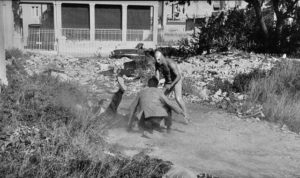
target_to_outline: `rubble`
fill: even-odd
[[[91,92],[101,91],[104,86],[108,88],[116,88],[117,84],[114,75],[118,70],[124,68],[124,63],[132,61],[131,59],[124,57],[120,59],[100,58],[77,58],[70,56],[34,54],[26,60],[25,69],[29,75],[46,73],[47,74],[58,78],[63,81],[72,81],[88,87]],[[142,89],[142,84],[138,81],[134,81],[131,78],[127,77],[130,82],[128,87],[130,91],[125,94],[130,95],[136,93],[141,87]],[[103,75],[103,72],[107,72],[107,75]]]
[[[206,88],[207,84],[217,78],[221,79],[223,81],[227,81],[233,83],[234,78],[239,74],[251,73],[255,69],[259,69],[267,71],[271,70],[277,60],[276,58],[263,55],[259,54],[254,54],[237,51],[232,53],[222,54],[214,54],[203,56],[197,56],[187,59],[187,61],[180,64],[180,67],[185,77],[193,78],[195,81],[193,85],[201,89]]]
[[[234,108],[230,110],[236,110],[241,117],[256,116],[260,117],[264,116],[259,106],[248,110],[250,111],[242,111],[239,107],[240,103],[248,97],[245,94],[235,93],[231,96],[226,92],[219,88],[212,90],[207,86],[215,81],[215,79],[219,79],[233,83],[235,77],[239,74],[244,74],[252,72],[255,69],[259,69],[267,71],[271,70],[275,62],[279,60],[269,56],[238,51],[234,51],[226,54],[215,54],[195,56],[187,59],[186,62],[179,63],[179,66],[185,78],[188,78],[192,81],[188,84],[193,93],[185,93],[184,99],[194,103],[205,102],[213,105],[217,105],[223,109]],[[79,84],[88,86],[90,90],[95,93],[103,91],[103,87],[112,88],[116,88],[117,84],[115,78],[117,71],[124,68],[124,64],[132,61],[131,59],[124,57],[120,59],[102,58],[77,58],[69,56],[53,56],[38,54],[33,54],[26,62],[25,70],[31,75],[35,73],[48,73],[64,81],[69,81],[67,80],[78,82]],[[136,80],[135,77],[128,77],[124,76],[124,77],[128,84],[128,92],[124,93],[127,95],[131,95],[135,94],[145,86],[141,80]]]
[[[223,54],[212,54],[204,56],[203,55],[191,57],[184,62],[180,63],[180,68],[185,78],[192,80],[186,87],[193,88],[193,93],[186,94],[185,99],[191,102],[197,102],[206,103],[237,113],[238,117],[244,118],[255,117],[260,118],[264,117],[262,106],[244,106],[244,102],[247,98],[247,95],[240,93],[228,93],[222,90],[214,83],[215,79],[221,79],[222,82],[227,81],[232,85],[235,77],[240,74],[248,74],[254,70],[259,69],[265,71],[270,71],[273,67],[278,59],[270,56],[260,54],[248,53],[240,51],[234,51]],[[208,85],[213,84],[216,90],[211,90]],[[197,91],[194,91],[195,87]]]

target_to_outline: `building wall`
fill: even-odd
[[[3,8],[4,2],[2,1],[0,1],[0,84],[7,84],[6,71],[5,53],[4,40],[4,22],[4,12]],[[0,87],[0,93],[1,91],[1,85]]]
[[[8,49],[13,47],[13,43],[14,27],[14,23],[12,7],[12,1],[3,1],[2,4],[3,19],[5,35],[4,37],[4,41],[5,49]]]
[[[25,45],[27,43],[28,31],[28,26],[31,24],[39,24],[41,23],[41,19],[42,15],[47,9],[47,5],[45,4],[21,4],[22,11],[23,27],[23,33],[24,41]]]
[[[163,15],[159,18],[163,19],[163,27],[164,31],[170,32],[175,31],[179,32],[183,32],[185,31],[186,21],[187,19],[200,18],[211,16],[213,12],[216,12],[216,9],[213,7],[220,7],[220,10],[225,10],[234,8],[239,5],[239,8],[244,8],[248,5],[247,4],[246,2],[242,0],[231,1],[229,0],[225,1],[221,1],[217,0],[219,1],[214,1],[210,4],[206,1],[190,1],[190,5],[185,4],[183,5],[176,5],[177,1],[172,3],[168,1],[165,1],[160,4],[163,8],[163,13],[160,14]],[[173,16],[175,15],[173,14],[179,14],[177,15]]]

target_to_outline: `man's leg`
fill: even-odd
[[[117,77],[117,80],[119,84],[119,90],[115,93],[114,94],[112,98],[111,102],[105,112],[111,114],[116,114],[117,112],[118,107],[122,99],[122,97],[126,89],[126,87],[124,83],[124,79],[121,77]]]
[[[142,137],[149,138],[150,138],[152,137],[148,134],[151,133],[152,135],[153,131],[153,127],[151,121],[151,119],[147,118],[145,118],[144,113],[143,113],[139,121],[139,126],[143,131]]]
[[[183,100],[182,95],[182,83],[183,79],[180,79],[177,84],[176,84],[174,88],[175,96],[176,101],[183,111],[185,116],[184,118],[187,124],[189,122],[189,118],[188,118],[186,106]]]
[[[164,121],[167,128],[167,132],[169,133],[171,129],[172,121],[172,117],[168,116],[166,117],[164,117]]]

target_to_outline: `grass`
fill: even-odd
[[[13,58],[17,59],[22,57],[24,55],[22,51],[20,49],[16,48],[12,48],[10,49],[5,51],[5,55],[6,59],[10,59]]]
[[[142,154],[132,159],[123,157],[118,154],[115,156],[109,156],[103,152],[110,149],[110,145],[104,141],[105,131],[101,129],[105,123],[102,120],[101,116],[95,115],[92,109],[98,106],[90,106],[88,100],[88,94],[85,90],[74,84],[67,82],[62,82],[56,78],[45,75],[40,75],[28,76],[25,71],[23,65],[24,60],[15,58],[11,65],[7,66],[7,73],[9,85],[3,89],[0,95],[0,177],[160,177],[170,169],[171,163],[158,159],[154,159]]]
[[[287,125],[289,129],[295,132],[300,132],[300,73],[300,65],[298,62],[286,61],[277,65],[273,70],[270,75],[252,80],[250,84],[248,93],[249,95],[249,99],[252,104],[261,104],[263,107],[263,111],[265,115],[265,119],[269,121]]]

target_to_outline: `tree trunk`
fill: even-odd
[[[6,76],[6,62],[5,58],[4,41],[4,27],[3,20],[4,22],[3,15],[3,3],[5,2],[1,1],[0,2],[0,85],[7,85],[8,84]],[[0,87],[0,93],[1,91],[1,86]]]
[[[276,48],[277,48],[279,49],[281,45],[282,35],[282,31],[284,23],[284,19],[281,18],[277,16],[276,27],[276,40],[275,38]]]
[[[266,25],[264,20],[261,8],[261,6],[258,0],[254,0],[253,2],[253,6],[256,14],[257,20],[263,33],[265,40],[265,42],[268,42],[269,38],[269,33]]]

